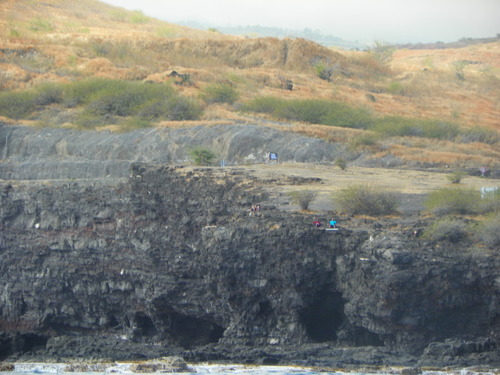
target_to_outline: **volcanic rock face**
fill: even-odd
[[[379,348],[381,353],[425,354],[423,361],[442,363],[443,358],[473,353],[478,361],[498,361],[499,304],[498,261],[478,256],[472,257],[459,252],[455,256],[404,233],[380,231],[373,236],[365,230],[343,228],[335,233],[311,227],[308,216],[278,210],[258,182],[247,179],[242,169],[203,169],[187,170],[159,165],[133,164],[129,179],[62,180],[0,183],[0,352],[5,356],[39,350],[39,356],[88,356],[123,359],[183,354],[193,360],[221,359],[254,360],[255,353],[237,352],[242,348],[269,348],[269,352],[280,353],[275,361],[338,355],[333,351],[339,346]],[[473,345],[448,355],[443,347],[446,339],[466,340]],[[354,355],[345,361],[382,361],[371,357]],[[262,204],[262,210],[251,215],[248,207],[257,202]]]

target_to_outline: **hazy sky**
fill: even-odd
[[[132,10],[140,10],[147,15],[171,22],[197,21],[211,24],[215,26],[240,26],[255,25],[279,27],[294,30],[311,29],[352,41],[396,43],[401,42],[416,42],[455,41],[464,37],[493,37],[500,32],[500,0],[104,0],[104,2]]]

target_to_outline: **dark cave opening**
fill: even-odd
[[[157,331],[155,326],[153,322],[150,317],[143,313],[136,313],[133,320],[134,322],[134,334],[139,336],[143,336],[150,337],[157,335]]]
[[[266,317],[270,315],[274,312],[272,307],[270,301],[262,301],[264,302],[259,302],[259,309],[257,315],[258,319],[260,317]]]
[[[209,316],[202,318],[191,315],[180,313],[166,302],[165,298],[158,298],[153,301],[153,309],[157,328],[161,336],[186,349],[190,349],[197,346],[201,346],[213,343],[218,343],[223,336],[225,331],[224,327],[218,324],[212,319]]]
[[[44,349],[48,341],[48,337],[39,335],[37,334],[26,334],[22,335],[24,343],[24,345],[23,350],[27,352],[30,351],[35,351],[39,349]]]
[[[172,310],[172,308],[163,306],[165,310],[157,316],[158,329],[164,334],[168,336],[172,342],[187,349],[212,343],[216,343],[224,336],[225,328],[208,319],[204,319],[182,314]]]
[[[217,343],[223,336],[224,332],[224,328],[210,321],[190,316],[188,316],[176,313],[170,313],[170,319],[171,323],[169,332],[171,336],[178,344],[187,349],[197,346],[204,345],[211,343]]]
[[[317,342],[322,342],[335,341],[337,338],[337,331],[344,319],[344,302],[341,293],[323,290],[312,301],[312,303],[302,310],[300,314],[300,323],[303,325],[310,340]]]
[[[106,322],[106,327],[111,329],[115,328],[118,328],[120,325],[116,317],[116,316],[113,315],[109,317],[107,323]]]
[[[0,360],[4,359],[13,353],[20,352],[20,353],[35,352],[40,349],[45,349],[46,345],[48,341],[48,337],[40,335],[33,333],[28,333],[24,334],[16,334],[12,336],[4,335],[0,335]]]

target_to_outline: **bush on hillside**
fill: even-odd
[[[98,90],[87,97],[87,110],[97,115],[106,115],[128,116],[135,113],[146,103],[152,100],[166,99],[176,95],[169,85],[150,85],[139,82],[133,82],[109,80],[106,84],[100,86]]]
[[[250,112],[265,113],[271,114],[275,117],[285,119],[291,121],[298,121],[336,126],[367,129],[373,122],[371,114],[367,111],[363,109],[351,107],[343,103],[321,99],[284,99],[268,96],[262,97],[257,97],[246,103],[243,109]]]
[[[491,247],[496,247],[500,246],[500,214],[496,214],[486,220],[482,223],[480,225],[477,232],[477,236],[478,240]]]
[[[472,128],[462,129],[458,137],[462,143],[470,143],[477,142],[489,144],[495,144],[500,142],[500,133],[494,129],[490,129],[476,126]]]
[[[35,101],[36,105],[44,106],[54,104],[61,103],[63,99],[63,90],[61,85],[53,83],[46,83],[36,87],[35,92]]]
[[[195,120],[199,119],[203,110],[202,106],[196,101],[192,99],[178,96],[166,99],[161,99],[161,98],[152,100],[144,104],[138,111],[137,115],[142,118],[150,121],[164,119],[172,121],[176,121]]]
[[[463,240],[467,237],[468,230],[464,222],[454,219],[445,218],[447,219],[440,220],[434,223],[430,228],[425,231],[424,236],[434,240],[439,241],[445,240],[453,243],[457,243]]]
[[[373,130],[387,136],[409,136],[430,138],[451,140],[458,136],[460,129],[458,125],[438,120],[426,120],[410,118],[406,118],[395,116],[387,116],[376,120],[372,130]]]
[[[342,158],[339,158],[335,160],[335,165],[339,167],[342,170],[346,170],[347,166],[347,164],[346,160]]]
[[[323,121],[324,124],[329,125],[344,127],[354,128],[359,129],[368,129],[372,126],[374,119],[372,115],[368,110],[361,108],[355,108],[339,102],[340,105],[333,106]]]
[[[311,202],[315,199],[317,195],[317,191],[307,190],[303,190],[301,191],[294,191],[289,194],[294,204],[298,204],[302,210],[306,210],[308,209]]]
[[[357,186],[351,186],[341,190],[333,196],[335,203],[343,212],[350,214],[363,214],[376,216],[396,213],[399,205],[399,198],[396,193],[380,189],[365,185],[359,185]]]
[[[195,165],[204,166],[208,166],[213,165],[216,155],[214,152],[209,149],[202,147],[197,147],[190,150],[189,153],[195,164]]]
[[[233,104],[238,99],[239,95],[236,89],[232,85],[216,83],[208,85],[202,89],[201,97],[207,104],[214,103],[222,103]]]
[[[165,118],[171,121],[175,121],[198,120],[203,112],[203,107],[194,99],[178,96],[168,100],[168,111],[165,115]]]
[[[63,90],[64,94],[63,103],[66,107],[71,108],[86,104],[94,98],[97,98],[103,96],[107,93],[110,95],[127,89],[127,84],[125,81],[113,80],[98,78],[84,80],[75,82],[65,85]]]
[[[242,108],[244,111],[251,112],[270,114],[274,114],[283,103],[284,102],[282,99],[272,96],[258,96],[243,105]]]
[[[146,84],[139,82],[96,78],[65,84],[47,83],[30,90],[18,92],[8,92],[0,94],[0,115],[15,119],[27,118],[31,113],[47,105],[60,104],[66,108],[83,107],[81,110],[77,111],[75,124],[81,127],[89,129],[110,124],[127,124],[140,122],[141,127],[153,120],[168,120],[175,121],[199,119],[203,110],[199,102],[191,98],[182,97],[168,84]],[[127,122],[125,117],[134,117],[133,122]]]
[[[320,61],[314,65],[315,70],[316,74],[319,78],[330,82],[334,73],[338,68],[338,65],[336,65],[328,64],[322,61]]]
[[[36,108],[36,93],[33,91],[24,91],[20,92],[6,92],[0,93],[0,115],[13,119],[20,119],[27,118]]]
[[[467,176],[467,173],[462,171],[456,171],[451,174],[447,176],[447,178],[451,183],[456,184],[460,183],[465,176]]]
[[[327,101],[319,99],[297,99],[293,100],[283,100],[278,106],[273,113],[277,117],[292,121],[303,121],[318,124],[322,123],[329,112],[330,108],[330,103]]]
[[[479,213],[480,209],[481,197],[479,191],[456,187],[451,188],[442,188],[431,193],[428,196],[425,204],[428,210],[439,216],[454,214],[461,215]]]

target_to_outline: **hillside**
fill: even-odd
[[[435,50],[388,50],[382,47],[366,53],[329,49],[303,39],[244,38],[225,35],[212,31],[201,31],[164,22],[92,0],[78,1],[49,0],[42,2],[6,0],[0,4],[0,87],[2,91],[31,89],[45,83],[68,84],[96,77],[129,81],[172,84],[179,95],[199,101],[202,106],[201,115],[182,118],[195,120],[196,125],[223,121],[267,125],[278,119],[274,114],[240,111],[245,104],[257,97],[274,97],[297,100],[311,99],[342,103],[368,113],[372,122],[387,116],[398,116],[399,123],[411,120],[406,127],[422,127],[428,125],[414,121],[436,120],[460,126],[460,135],[439,139],[419,136],[420,130],[374,137],[367,127],[354,126],[365,130],[336,129],[336,123],[308,125],[302,117],[284,117],[291,124],[289,130],[315,137],[354,144],[359,152],[371,154],[376,159],[393,156],[408,164],[452,165],[460,168],[484,165],[494,169],[499,163],[500,101],[500,41],[455,48]],[[82,108],[70,109],[50,103],[17,118],[3,115],[4,123],[51,126],[80,127],[77,120]],[[212,85],[224,86],[236,93],[235,100],[222,103],[200,99]],[[171,126],[178,123],[167,116],[146,126]],[[100,121],[99,125],[113,129],[122,120],[114,118]],[[172,71],[189,75],[185,83],[170,76]],[[292,80],[294,90],[283,90],[282,80]]]

